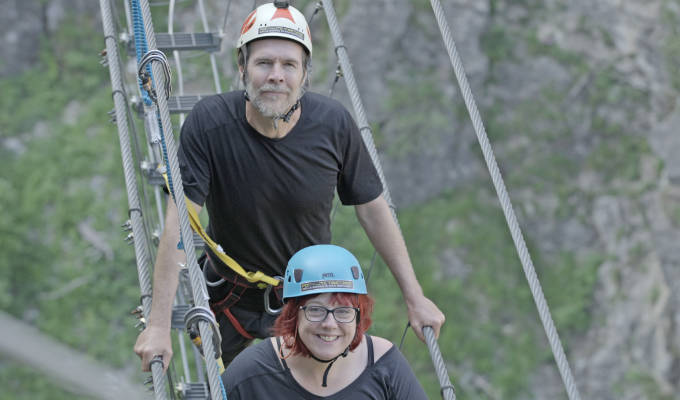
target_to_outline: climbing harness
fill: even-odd
[[[259,288],[264,289],[268,285],[277,286],[280,281],[267,275],[260,271],[247,271],[235,260],[226,254],[221,246],[212,240],[204,229],[197,213],[190,202],[185,195],[185,199],[191,227],[201,238],[204,242],[217,256],[221,261],[239,275],[244,278],[249,282],[257,284]],[[170,182],[167,174],[162,174],[168,188],[170,186]]]

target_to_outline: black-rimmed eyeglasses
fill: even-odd
[[[329,309],[322,306],[312,305],[300,306],[299,309],[303,310],[307,320],[311,322],[319,322],[324,321],[330,312],[338,323],[349,323],[354,321],[359,311],[359,308],[346,306]]]

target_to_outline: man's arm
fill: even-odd
[[[393,218],[386,200],[382,195],[370,202],[355,206],[356,213],[359,221],[373,245],[390,269],[400,288],[407,306],[409,320],[417,336],[424,341],[422,326],[433,326],[435,337],[439,336],[440,327],[444,323],[445,317],[435,304],[425,297],[415,275],[404,240]]]
[[[149,363],[156,356],[162,356],[165,372],[173,355],[170,334],[172,308],[178,285],[180,266],[186,259],[184,251],[176,248],[180,238],[178,213],[177,208],[173,200],[169,198],[166,212],[164,230],[161,237],[154,269],[152,300],[152,304],[146,327],[138,336],[134,349],[135,353],[142,359],[142,371],[150,371]],[[201,211],[201,207],[188,200],[197,212]]]

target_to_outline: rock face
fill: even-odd
[[[680,399],[680,156],[680,107],[677,102],[680,80],[677,66],[680,61],[680,3],[676,0],[622,1],[538,0],[449,0],[443,2],[452,32],[525,235],[545,257],[566,251],[581,255],[595,252],[605,255],[598,269],[596,289],[589,310],[592,322],[587,329],[565,337],[575,378],[584,399]],[[473,184],[489,186],[489,178],[431,10],[426,0],[356,0],[337,4],[344,38],[383,162],[384,170],[397,207],[416,206],[442,193]],[[41,35],[59,23],[67,12],[87,12],[98,16],[98,3],[84,0],[9,1],[0,15],[0,77],[10,76],[32,65]],[[553,399],[564,395],[557,371],[547,361],[529,381],[528,399]],[[333,45],[315,49],[314,90],[327,94],[335,68]],[[233,2],[224,31],[223,58],[232,60],[232,43],[253,2]],[[315,40],[330,42],[323,15],[317,15],[312,25]],[[224,2],[209,2],[212,27],[223,25]],[[186,9],[176,23],[176,31],[197,21],[192,7]],[[466,265],[459,255],[447,249],[438,258]],[[334,96],[350,105],[343,82],[335,87]],[[312,15],[316,2],[302,2],[305,15]],[[225,61],[221,72],[233,75],[234,65]],[[468,273],[460,267],[453,278]]]
[[[83,0],[59,0],[37,1],[8,0],[3,3],[2,13],[0,13],[0,78],[14,75],[23,71],[35,64],[44,38],[49,37],[50,33],[55,30],[68,14],[80,13],[99,18],[99,3],[95,1]]]
[[[591,312],[593,322],[586,332],[569,339],[575,376],[584,399],[680,399],[679,263],[680,257],[678,187],[680,136],[677,132],[680,111],[677,107],[679,42],[675,35],[680,18],[679,3],[656,1],[642,3],[615,1],[482,2],[461,0],[444,2],[454,37],[506,179],[523,228],[544,255],[568,250],[579,254],[595,251],[607,255],[600,267]],[[345,37],[371,121],[381,127],[384,168],[398,206],[419,203],[443,190],[471,181],[488,179],[474,148],[478,148],[466,114],[456,112],[461,102],[444,48],[425,2],[403,2],[388,7],[380,2],[353,2],[343,19]],[[554,398],[560,391],[559,374],[540,370],[533,381],[530,398]],[[552,180],[536,185],[531,177],[538,169],[567,169],[574,173],[557,172]],[[404,151],[394,152],[404,142],[410,143]],[[415,123],[402,120],[405,112]],[[384,104],[401,105],[387,110]]]

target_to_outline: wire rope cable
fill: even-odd
[[[232,1],[233,0],[228,0],[226,8],[222,26],[221,27],[220,34],[223,34],[226,28],[228,18]]]
[[[180,51],[176,50],[173,50],[173,58],[175,62],[175,67],[177,78],[177,84],[178,88],[177,93],[180,96],[184,95],[184,91],[183,74]],[[176,0],[170,0],[169,4],[168,13],[168,32],[171,36],[174,32],[174,14]],[[179,119],[179,126],[182,126],[185,118],[185,114],[180,112]]]
[[[468,82],[441,4],[439,0],[430,0],[446,49],[448,53],[479,142],[494,185],[496,190],[528,282],[536,305],[564,384],[570,400],[580,400],[580,396],[554,324],[531,258],[518,223],[506,188],[492,149]]]
[[[447,370],[436,340],[433,329],[428,326],[423,327],[423,331],[433,364],[434,364],[436,373],[440,384],[440,394],[444,400],[456,400],[455,390],[449,378]]]
[[[364,107],[359,93],[358,88],[349,59],[337,18],[335,12],[332,0],[322,0],[322,2],[335,47],[335,51],[339,60],[340,66],[350,97],[356,116],[361,134],[384,188],[383,195],[389,206],[390,212],[397,227],[401,231],[399,223],[389,190],[382,168],[372,136],[371,129],[368,123]],[[428,348],[434,361],[436,353],[441,359],[441,355],[436,340],[428,342]],[[435,367],[443,369],[442,374],[446,376],[448,382],[448,373],[443,361],[439,365],[435,364]],[[427,330],[432,331],[432,327],[423,327],[423,334]],[[445,391],[442,385],[442,394],[444,397]],[[455,399],[455,397],[446,397],[447,400],[451,398]],[[449,381],[448,385],[451,386]]]
[[[335,12],[332,0],[323,0],[323,5],[335,47],[335,51],[340,63],[341,68],[350,97],[356,116],[357,121],[361,134],[370,156],[377,171],[384,188],[383,195],[390,206],[392,204],[392,200],[372,136],[371,129],[368,123],[364,107],[358,89],[346,48],[343,41],[342,35]],[[394,220],[399,225],[396,215],[393,208],[390,209]]]
[[[195,249],[193,245],[193,234],[190,226],[186,204],[183,195],[184,191],[176,153],[177,152],[167,101],[167,95],[164,80],[163,68],[158,61],[150,62],[153,75],[159,82],[154,82],[157,93],[157,101],[161,123],[161,133],[165,138],[167,146],[167,161],[170,167],[167,172],[174,178],[174,190],[179,218],[180,232],[187,261],[195,305],[199,307],[208,307],[208,297],[205,282],[196,260]],[[211,396],[213,400],[220,400],[222,397],[218,390],[220,383],[219,368],[215,358],[215,353],[212,345],[214,338],[210,324],[204,321],[198,321],[199,329],[204,346],[204,352]],[[140,3],[144,28],[149,49],[156,50],[156,42],[148,0],[131,0]]]
[[[211,52],[210,55],[211,71],[212,71],[215,88],[217,93],[221,93],[222,91],[220,79],[218,71],[216,58],[215,53]],[[203,0],[198,0],[199,12],[204,32],[209,33],[209,28],[206,15],[205,8]]]
[[[111,5],[109,0],[100,0],[100,7],[102,15],[102,22],[106,40],[107,53],[110,78],[112,84],[115,109],[125,181],[128,197],[128,206],[130,210],[140,210],[135,171],[131,153],[124,95],[121,73],[122,68],[119,63],[118,44],[115,38],[114,26],[111,15]],[[141,298],[143,318],[148,318],[151,306],[151,283],[150,260],[146,245],[141,242],[144,236],[141,212],[129,212],[133,237],[139,282],[142,294]],[[154,363],[151,367],[156,399],[163,400],[167,398],[165,390],[165,377],[163,373],[163,366]]]

